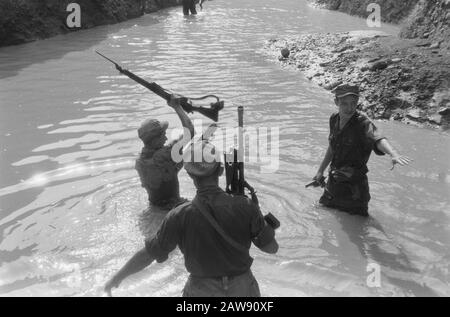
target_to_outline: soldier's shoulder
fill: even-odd
[[[373,123],[372,119],[363,111],[359,110],[357,112],[358,123],[359,122],[366,125],[369,124],[373,124]]]
[[[331,114],[329,120],[331,123],[333,122],[337,122],[336,121],[338,118],[339,113],[338,112],[334,112],[336,113]]]
[[[335,112],[330,115],[330,119],[337,118],[339,114],[339,112]]]
[[[187,202],[181,204],[173,208],[169,213],[170,217],[175,217],[184,214],[192,209],[192,203],[191,201],[187,201]]]
[[[251,199],[245,196],[239,195],[231,195],[227,194],[230,198],[234,207],[241,209],[245,209],[246,210],[251,209],[253,210],[255,206]]]

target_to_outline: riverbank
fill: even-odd
[[[304,72],[309,79],[329,90],[341,82],[350,82],[360,85],[362,89],[361,107],[373,118],[397,120],[414,124],[448,128],[450,120],[450,24],[450,0],[411,0],[402,2],[390,0],[382,0],[378,2],[381,8],[381,19],[387,22],[403,24],[399,37],[391,36],[377,32],[357,32],[334,34],[315,34],[270,40],[266,47],[280,55],[281,48],[286,50],[280,57],[282,65],[295,67]],[[312,5],[321,7],[367,18],[370,13],[366,10],[371,1],[367,0],[350,1],[346,0],[310,0]]]
[[[70,12],[67,12],[67,6],[75,1],[69,0],[2,0],[0,3],[0,47],[5,46],[21,44],[40,39],[48,38],[60,34],[64,34],[101,25],[118,23],[129,19],[136,18],[144,14],[158,11],[163,8],[180,4],[180,0],[80,0],[74,2],[81,6],[81,27],[73,28],[69,28],[66,23],[67,18]]]
[[[279,59],[283,66],[294,67],[304,72],[306,77],[326,89],[331,90],[340,83],[349,82],[360,85],[362,92],[360,101],[362,108],[371,118],[397,120],[405,122],[435,127],[442,126],[448,126],[450,109],[449,79],[450,75],[450,50],[440,48],[440,42],[434,43],[420,39],[409,40],[401,39],[376,32],[370,32],[365,31],[333,34],[313,34],[283,39],[275,39],[267,41],[267,47],[277,54],[285,47],[289,52],[288,58],[280,56]]]

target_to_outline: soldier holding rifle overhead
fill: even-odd
[[[184,255],[185,265],[190,275],[183,291],[183,297],[260,297],[260,292],[258,284],[251,271],[252,259],[249,252],[252,243],[262,251],[271,254],[278,252],[278,245],[275,239],[275,230],[280,224],[273,215],[263,216],[258,206],[255,191],[243,180],[243,165],[233,161],[226,165],[228,169],[240,169],[229,173],[237,176],[229,179],[227,174],[227,183],[236,191],[232,194],[227,193],[219,187],[219,178],[225,171],[214,146],[207,141],[201,140],[192,143],[183,155],[184,167],[197,188],[197,193],[192,202],[177,207],[168,213],[155,237],[146,240],[145,247],[134,255],[116,275],[105,285],[105,291],[110,295],[113,288],[118,287],[125,278],[142,270],[156,260],[159,263],[166,261],[169,254],[178,246]],[[244,186],[251,190],[252,200],[244,196]]]
[[[144,121],[138,129],[138,135],[144,145],[135,166],[140,178],[142,187],[147,190],[149,202],[149,208],[141,215],[140,227],[146,237],[151,236],[156,232],[167,213],[173,208],[187,201],[180,197],[179,188],[178,173],[183,166],[183,162],[175,162],[172,156],[172,149],[182,148],[184,144],[177,144],[194,138],[194,127],[186,112],[198,112],[210,119],[217,122],[219,113],[224,106],[224,102],[214,95],[210,95],[199,98],[189,98],[171,93],[154,82],[149,82],[122,67],[111,59],[96,51],[97,54],[114,64],[118,71],[151,91],[167,101],[167,104],[175,110],[184,128],[184,133],[181,137],[166,144],[167,139],[166,134],[168,122],[150,118]],[[214,97],[217,101],[208,107],[193,107],[191,100],[201,100]]]

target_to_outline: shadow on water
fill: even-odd
[[[69,53],[83,51],[88,49],[107,39],[110,34],[114,34],[132,27],[136,25],[140,27],[145,27],[161,23],[170,15],[170,9],[163,9],[163,10],[121,23],[117,24],[98,26],[93,28],[56,36],[52,38],[43,40],[39,40],[29,43],[5,47],[0,48],[0,79],[16,76],[22,70],[34,64],[43,63],[50,60],[60,59]]]
[[[392,237],[389,237],[380,222],[371,216],[367,218],[348,214],[344,212],[336,211],[336,218],[342,226],[343,231],[347,234],[349,239],[358,249],[362,256],[370,262],[379,264],[381,267],[381,273],[391,284],[402,289],[408,290],[415,296],[438,296],[435,291],[425,285],[411,279],[410,278],[415,276],[420,277],[421,271],[412,263],[407,255],[400,246],[396,244]],[[408,279],[401,278],[407,273]]]

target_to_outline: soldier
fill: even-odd
[[[148,119],[143,122],[138,130],[139,138],[143,141],[144,145],[135,166],[140,178],[141,184],[146,190],[148,194],[149,206],[145,212],[141,215],[140,224],[140,228],[144,235],[148,237],[155,233],[164,218],[169,211],[186,200],[180,197],[178,175],[183,163],[173,161],[171,154],[172,148],[177,142],[181,142],[182,138],[191,139],[194,135],[194,128],[191,121],[180,105],[180,99],[173,95],[168,105],[173,108],[178,115],[184,128],[184,135],[178,139],[172,141],[165,146],[167,140],[166,131],[169,123],[165,121],[161,122],[155,119]]]
[[[183,9],[183,13],[186,17],[187,16],[189,15],[189,11],[192,15],[196,15],[197,14],[196,7],[196,1],[194,0],[182,0]]]
[[[334,114],[330,118],[330,132],[328,149],[316,175],[313,179],[317,182],[323,182],[323,175],[326,168],[331,162],[329,175],[324,193],[320,200],[321,204],[357,215],[368,216],[368,204],[370,197],[367,174],[368,172],[367,163],[371,154],[372,150],[378,155],[390,154],[393,168],[396,164],[407,165],[411,160],[407,157],[402,156],[393,149],[385,137],[381,136],[372,121],[363,113],[357,110],[359,95],[359,86],[344,84],[337,87],[333,90],[335,97],[335,104],[339,107],[339,112]]]
[[[197,189],[197,193],[192,203],[183,204],[170,212],[164,220],[155,237],[146,240],[145,247],[134,255],[128,262],[105,286],[105,292],[111,294],[112,288],[117,287],[128,276],[142,270],[155,260],[159,263],[166,261],[169,254],[178,246],[183,253],[185,266],[190,275],[183,292],[183,296],[188,297],[224,296],[239,297],[259,297],[260,293],[258,284],[250,270],[253,260],[249,254],[249,250],[252,242],[264,252],[272,254],[277,253],[278,245],[275,239],[275,231],[265,220],[258,207],[247,197],[227,195],[218,185],[219,178],[224,170],[222,164],[218,162],[214,147],[203,140],[198,146],[201,152],[201,162],[191,162],[198,156],[193,155],[188,159],[184,159],[184,166],[188,174],[192,178]],[[195,143],[186,153],[190,153],[196,147]]]

